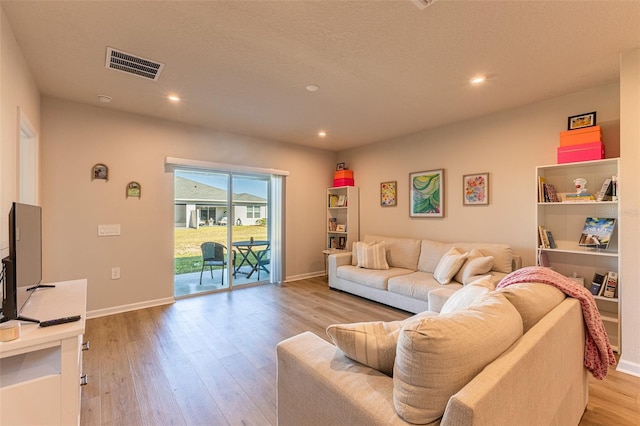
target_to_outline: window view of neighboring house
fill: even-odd
[[[184,227],[197,228],[203,226],[226,226],[232,217],[235,225],[258,225],[267,218],[267,198],[259,196],[244,192],[234,194],[231,214],[229,214],[227,202],[228,197],[226,189],[224,189],[186,178],[177,174],[175,179],[174,214],[176,227]]]

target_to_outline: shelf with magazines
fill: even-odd
[[[338,250],[349,251],[353,243],[358,240],[359,234],[359,192],[357,187],[351,186],[327,188],[327,228],[326,249],[331,250]]]
[[[589,289],[596,274],[605,275],[611,273],[616,276],[620,269],[620,255],[618,241],[620,222],[620,206],[617,199],[621,196],[617,180],[619,164],[618,158],[541,166],[536,167],[537,198],[536,209],[536,257],[538,265],[549,267],[564,275],[581,277],[585,287]],[[619,287],[613,294],[609,292],[607,297],[597,292],[594,296],[612,345],[615,351],[619,351],[620,344]]]

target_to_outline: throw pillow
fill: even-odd
[[[483,299],[492,289],[491,276],[484,276],[470,283],[454,293],[451,297],[449,297],[440,310],[440,314],[446,314],[466,309],[474,303]]]
[[[373,244],[359,243],[357,245],[357,266],[360,268],[380,270],[388,270],[389,266],[386,259],[385,243],[383,242]]]
[[[393,372],[393,368],[396,354],[396,347],[398,337],[403,321],[379,322],[365,322],[349,324],[337,324],[331,325],[325,330],[334,343],[347,357],[391,376]]]
[[[480,275],[488,274],[491,270],[493,266],[493,256],[478,256],[476,257],[469,257],[455,276],[455,280],[465,285],[476,279]]]
[[[441,258],[434,272],[434,278],[441,284],[448,284],[461,267],[468,256],[468,252],[462,253],[455,248],[452,248]]]
[[[334,343],[347,357],[391,376],[393,369],[396,353],[396,348],[399,332],[402,326],[411,321],[418,320],[425,317],[438,315],[438,312],[424,311],[402,321],[380,322],[365,322],[346,324],[337,324],[331,325],[325,330]]]
[[[483,300],[465,310],[453,313],[424,318],[406,323],[399,333],[393,377],[394,388],[393,393],[394,404],[397,414],[408,423],[425,424],[437,421],[442,417],[450,397],[459,391],[487,365],[498,357],[522,336],[522,323],[519,313],[500,292],[492,291]]]
[[[554,286],[542,283],[522,283],[511,285],[498,290],[512,303],[519,312],[522,318],[524,330],[525,333],[547,314],[565,299],[565,294]]]

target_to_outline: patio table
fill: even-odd
[[[244,265],[246,264],[251,267],[251,271],[247,274],[247,278],[250,278],[253,273],[257,271],[260,261],[265,254],[265,250],[269,249],[270,245],[270,241],[266,240],[250,240],[246,241],[241,241],[233,242],[231,246],[235,247],[241,256],[241,261],[234,269],[234,278],[238,272],[245,273],[239,270]],[[265,247],[265,249],[260,251],[257,253],[252,249],[255,247]],[[258,260],[255,264],[249,260],[250,254]]]

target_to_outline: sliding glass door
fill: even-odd
[[[235,285],[244,285],[270,281],[270,201],[270,176],[210,171],[176,170],[174,199],[175,221],[175,238],[174,263],[175,267],[174,296],[181,297],[206,292],[230,289]]]

